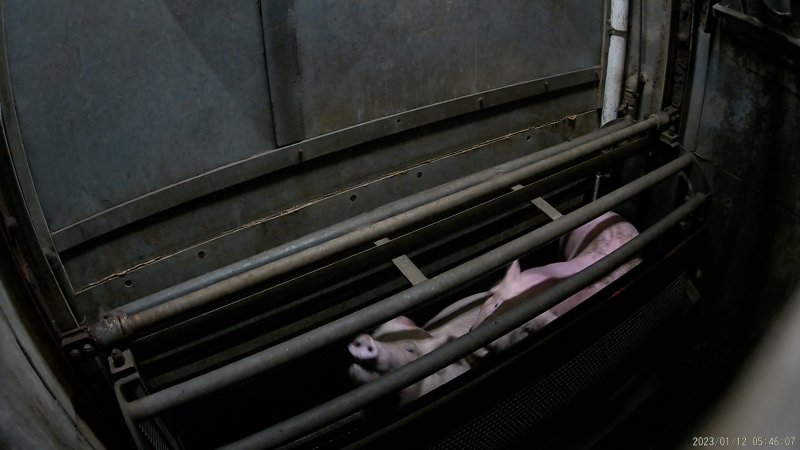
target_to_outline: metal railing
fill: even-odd
[[[512,241],[400,293],[282,343],[232,363],[124,405],[123,410],[135,421],[152,417],[226,387],[243,381],[323,347],[329,342],[346,338],[396,316],[437,296],[445,294],[466,281],[507,264],[534,249],[587,222],[686,168],[693,162],[692,155],[686,154],[591,203]],[[341,406],[350,411],[358,408],[370,400],[356,400],[364,394],[369,399],[377,398],[409,381],[423,378],[438,369],[427,370],[445,359],[436,359],[434,363],[418,364],[409,367],[419,367],[408,375],[393,375],[387,380],[369,384],[347,394]],[[477,348],[514,328],[517,322],[499,321],[503,328],[490,327],[491,331],[482,331],[477,335],[458,342],[471,342],[454,347],[461,350],[447,350],[447,355],[463,355],[470,352],[459,353],[469,345],[475,344]],[[659,231],[697,207],[704,197],[697,196],[662,221],[666,225],[657,225],[645,231],[637,239],[637,246],[646,244]],[[576,275],[575,280],[553,292],[564,293],[577,283],[595,275]],[[606,268],[613,269],[612,262],[599,265],[602,269],[593,269],[589,274],[599,273]],[[494,338],[483,340],[484,333],[491,333]],[[310,423],[317,423],[322,419],[315,417]],[[553,294],[547,294],[544,298],[555,298]],[[409,369],[403,369],[400,374],[409,373]],[[522,310],[530,313],[530,306]],[[326,420],[334,417],[326,415]]]
[[[204,279],[199,278],[168,295],[155,296],[133,303],[135,307],[129,306],[88,327],[89,335],[103,347],[110,348],[166,321],[198,309],[218,299],[366,243],[373,242],[387,235],[440,214],[445,213],[584,157],[615,144],[655,129],[659,129],[670,122],[673,112],[667,110],[635,124],[624,123],[579,139],[571,143],[564,143],[510,163],[443,185],[409,201],[401,202],[388,210],[401,212],[385,217],[386,211],[365,216],[354,222],[307,240],[294,247],[291,243],[274,252],[261,254],[234,267],[223,268]],[[195,290],[184,292],[191,285],[204,286]],[[246,271],[238,272],[244,267],[249,267]]]

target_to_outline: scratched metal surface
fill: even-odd
[[[285,112],[276,116],[279,144],[285,144],[400,112],[495,88],[600,64],[603,23],[603,1],[562,0],[510,1],[482,0],[427,2],[411,0],[385,2],[281,1],[262,3],[267,31],[267,51],[273,102],[276,109]]]
[[[129,0],[88,4],[75,1],[41,1],[11,0],[3,4],[10,74],[25,147],[36,187],[49,227],[53,231],[131,199],[274,146],[259,10],[255,2],[203,2],[187,0],[144,2]]]

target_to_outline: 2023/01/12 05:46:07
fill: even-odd
[[[796,437],[792,436],[781,437],[775,436],[754,436],[750,437],[742,436],[729,437],[725,436],[696,436],[692,438],[692,447],[746,447],[750,446],[761,447],[765,446],[772,447],[791,447],[795,445]]]

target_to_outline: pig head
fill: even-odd
[[[475,322],[479,310],[488,293],[480,293],[455,302],[437,314],[424,325],[428,330],[418,327],[411,319],[403,316],[398,317],[380,326],[371,334],[363,334],[355,338],[347,347],[354,361],[349,370],[350,378],[357,384],[367,383],[420,357],[438,348],[447,342],[465,334]],[[405,403],[417,398],[458,376],[469,369],[469,364],[464,360],[460,360],[400,391],[400,402]]]
[[[478,314],[476,325],[484,322],[493,314],[500,314],[527,299],[588,267],[635,237],[638,233],[634,226],[615,213],[609,212],[567,234],[562,239],[562,253],[565,261],[521,271],[518,261],[514,261],[501,282],[490,291],[491,295],[482,306]],[[553,320],[562,315],[627,272],[641,261],[637,258],[623,265],[610,274],[560,303],[507,335],[493,342],[487,347],[488,351],[501,351],[543,327]],[[487,351],[479,351],[475,354],[482,357]]]

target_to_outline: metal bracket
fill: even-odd
[[[550,204],[542,197],[538,197],[532,201],[533,205],[534,205],[541,211],[554,221],[562,217],[562,214],[554,207]]]
[[[61,346],[65,353],[69,355],[70,359],[79,360],[86,358],[90,358],[94,356],[96,352],[95,340],[93,339],[85,328],[78,328],[63,334],[61,340]]]
[[[593,189],[592,201],[596,201],[599,196],[600,186],[602,179],[611,177],[610,173],[598,172],[595,175],[595,180],[594,184]]]
[[[428,279],[420,269],[412,262],[408,256],[404,254],[392,259],[392,262],[401,272],[412,285],[416,285]],[[387,238],[382,238],[374,243],[379,246],[387,243],[391,240]]]
[[[679,136],[676,129],[673,128],[675,127],[671,127],[659,134],[659,140],[672,148],[677,148],[680,144],[679,140]]]
[[[130,416],[127,405],[133,400],[147,395],[147,389],[136,371],[117,380],[114,384],[114,390],[124,418],[138,450],[171,449],[178,449],[182,448],[177,437],[171,432],[162,418],[152,418],[137,423]]]
[[[107,358],[111,377],[115,382],[130,375],[138,373],[132,353],[129,349],[123,350],[117,349],[113,349]]]
[[[622,37],[623,38],[627,38],[628,34],[629,34],[628,30],[619,30],[609,27],[608,30],[609,35],[618,36]]]

